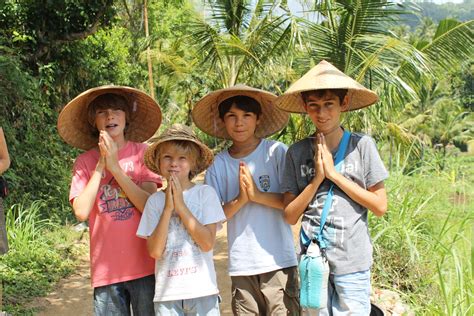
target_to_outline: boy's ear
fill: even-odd
[[[341,105],[341,111],[346,111],[349,107],[350,102],[350,98],[349,95],[346,94]]]

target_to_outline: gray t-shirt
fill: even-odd
[[[327,255],[332,274],[346,274],[370,269],[372,262],[372,247],[368,229],[367,216],[367,209],[354,201],[335,185],[333,189],[334,194],[325,225],[323,235],[327,245]],[[380,157],[373,139],[369,136],[358,133],[352,133],[349,141],[341,171],[346,178],[354,182],[364,189],[371,187],[387,178],[388,174]],[[308,137],[292,145],[287,151],[285,167],[282,184],[282,192],[289,192],[295,195],[299,195],[309,183],[315,175],[313,137]],[[312,238],[319,229],[321,214],[331,182],[327,179],[322,183],[313,199],[309,204],[302,218],[302,228],[308,237]]]

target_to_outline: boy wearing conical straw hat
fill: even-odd
[[[287,147],[282,143],[264,138],[283,128],[287,123],[289,115],[273,106],[272,101],[277,97],[269,92],[242,85],[237,85],[232,87],[212,92],[201,99],[193,108],[192,115],[195,124],[207,134],[232,141],[230,148],[219,153],[206,173],[205,181],[216,189],[222,203],[227,220],[227,232],[229,259],[229,272],[232,282],[232,310],[235,315],[299,315],[297,263],[291,229],[283,218],[283,197],[280,190],[285,155]]]
[[[216,192],[211,186],[193,183],[192,179],[210,165],[213,160],[213,152],[197,138],[190,127],[180,124],[174,124],[161,134],[145,153],[145,163],[149,168],[167,179],[167,187],[165,191],[156,192],[148,200],[137,232],[138,236],[146,238],[150,255],[156,259],[156,282],[154,302],[156,315],[220,315],[218,291],[213,259],[213,250],[217,230],[226,218]]]
[[[161,122],[161,112],[159,106],[151,97],[137,89],[121,86],[101,86],[83,92],[67,104],[61,112],[58,119],[58,130],[61,137],[69,144],[86,151],[77,157],[73,169],[73,174],[69,198],[76,218],[81,221],[89,220],[91,275],[91,280],[94,291],[94,309],[96,315],[131,315],[131,307],[134,315],[153,315],[154,275],[154,261],[148,254],[145,241],[135,235],[148,196],[156,191],[161,184],[161,178],[152,172],[144,165],[143,156],[147,145],[142,143],[154,134]]]
[[[372,263],[372,247],[367,223],[368,210],[381,217],[387,210],[387,199],[383,181],[389,176],[380,157],[373,139],[367,135],[359,133],[348,134],[348,140],[340,172],[336,172],[334,160],[342,142],[345,131],[340,122],[340,113],[369,106],[379,100],[375,92],[367,89],[326,61],[322,61],[296,82],[274,103],[283,110],[296,113],[306,113],[316,127],[316,133],[290,146],[287,155],[283,183],[285,202],[284,216],[288,223],[295,225],[302,216],[300,245],[303,255],[312,240],[317,240],[318,246],[323,248],[330,267],[327,308],[314,311],[320,315],[370,315],[370,270]],[[333,194],[323,229],[320,234],[320,226],[325,200]]]

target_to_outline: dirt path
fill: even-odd
[[[46,297],[35,300],[33,305],[39,309],[38,316],[68,316],[72,315],[85,316],[93,316],[92,299],[92,289],[90,283],[89,258],[86,252],[80,259],[77,271],[67,278],[60,281],[57,285],[55,290]],[[214,256],[217,275],[218,285],[222,299],[221,310],[221,315],[232,315],[230,303],[231,295],[231,287],[230,278],[227,273],[227,251],[226,226],[218,232],[214,252]]]
[[[36,299],[31,305],[39,309],[38,316],[93,316],[92,301],[92,289],[90,285],[90,279],[88,251],[84,251],[84,255],[80,259],[78,267],[76,272],[67,278],[60,281],[56,287],[56,290],[50,293],[47,297]],[[227,251],[226,228],[224,223],[224,228],[217,233],[216,244],[214,250],[214,259],[217,276],[218,285],[222,299],[222,302],[220,306],[222,315],[232,315],[230,301],[231,303],[231,283],[230,278],[227,273],[227,264],[228,258]],[[390,316],[406,315],[413,316],[414,314],[408,306],[404,305],[398,293],[386,290],[373,289],[372,300],[385,310],[385,315]],[[293,225],[293,232],[296,243],[298,233],[299,225]],[[86,243],[84,246],[89,247]]]

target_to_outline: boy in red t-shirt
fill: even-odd
[[[131,305],[134,315],[154,315],[153,307],[154,285],[154,260],[148,255],[145,241],[135,235],[147,198],[161,186],[161,178],[145,167],[142,157],[147,146],[141,143],[151,137],[159,127],[161,120],[161,112],[157,103],[145,93],[129,87],[113,86],[103,86],[88,90],[75,98],[65,106],[58,119],[58,128],[60,136],[70,145],[88,151],[78,156],[75,162],[69,198],[76,218],[81,221],[89,220],[90,241],[91,278],[94,289],[94,307],[96,315],[131,315]]]

